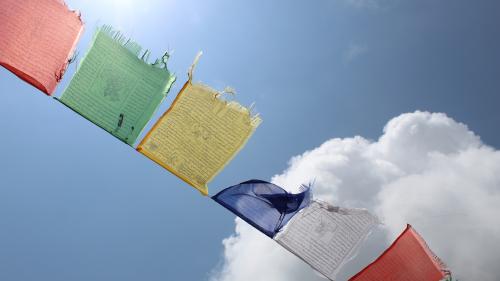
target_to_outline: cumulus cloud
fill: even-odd
[[[314,192],[316,197],[341,206],[367,208],[378,215],[385,224],[364,244],[360,254],[341,273],[338,280],[344,280],[363,267],[380,253],[404,228],[407,222],[412,224],[424,237],[436,253],[450,266],[455,276],[462,280],[496,281],[500,271],[497,265],[500,261],[500,227],[498,220],[500,210],[500,152],[482,143],[479,137],[469,130],[466,125],[457,122],[442,113],[416,112],[395,117],[385,127],[382,135],[376,142],[360,137],[329,140],[319,147],[292,158],[286,171],[273,177],[272,181],[292,191],[302,183],[315,182]],[[221,270],[212,277],[213,281],[284,281],[323,280],[297,258],[240,220],[236,220],[236,232],[224,241],[224,263]]]

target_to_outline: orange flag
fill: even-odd
[[[444,279],[447,273],[446,266],[442,263],[438,257],[434,255],[420,235],[409,225],[406,229],[397,239],[381,256],[348,281],[439,281]]]
[[[78,13],[69,10],[62,0],[0,0],[0,64],[22,79],[48,95],[52,94],[63,75],[81,34],[84,28]]]

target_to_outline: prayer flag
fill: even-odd
[[[268,182],[257,180],[251,180],[228,188],[213,196],[214,200],[257,229],[272,238],[280,231],[297,212],[309,205],[311,198],[309,187],[299,194],[293,194],[289,193],[280,187]]]
[[[228,102],[222,99],[219,92],[205,85],[197,83],[192,83],[192,72],[200,55],[199,54],[189,72],[189,78],[171,106],[158,121],[138,146],[137,150],[197,189],[204,195],[208,195],[207,183],[211,181],[230,161],[242,148],[261,122],[259,116],[253,116],[250,109],[244,107],[233,101]]]
[[[149,51],[142,52],[141,47],[136,43],[127,39],[120,33],[105,25],[97,31],[90,49],[79,66],[75,75],[59,101],[64,104],[90,121],[99,126],[127,144],[132,146],[168,92],[176,78],[168,71],[166,64],[169,57],[168,52],[153,64],[148,64]]]
[[[352,281],[439,281],[445,278],[447,274],[446,267],[437,256],[434,255],[420,235],[409,225],[406,229],[386,251],[382,255],[360,272],[349,280]]]
[[[20,78],[48,95],[52,94],[63,75],[72,56],[83,29],[79,14],[69,10],[62,0],[0,0],[0,64]]]
[[[292,218],[288,224],[278,234],[274,239],[278,243],[301,259],[330,280],[334,280],[339,269],[355,255],[362,241],[364,241],[378,221],[376,217],[365,210],[334,207],[323,202],[314,200],[311,204],[302,210]]]

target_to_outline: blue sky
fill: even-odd
[[[419,110],[442,112],[467,125],[488,145],[500,147],[499,123],[500,59],[500,3],[493,1],[327,0],[311,1],[250,1],[106,0],[98,1],[68,0],[69,7],[81,10],[87,28],[78,49],[82,57],[98,24],[111,24],[159,56],[165,50],[175,50],[168,67],[178,75],[178,80],[157,116],[167,108],[186,79],[186,72],[197,51],[203,50],[204,54],[195,73],[195,78],[221,90],[228,85],[236,89],[238,101],[248,105],[255,101],[264,122],[238,156],[210,185],[212,194],[230,185],[252,178],[268,180],[285,169],[290,158],[316,146],[331,138],[361,135],[369,139],[377,139],[388,121],[399,114]],[[181,181],[58,103],[1,69],[0,74],[0,123],[4,132],[0,144],[0,281],[49,280],[53,281],[114,280],[178,280],[189,281],[208,280],[210,275],[222,262],[222,240],[234,231],[234,216]],[[55,96],[60,95],[73,75],[76,66],[72,64]]]

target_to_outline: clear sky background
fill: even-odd
[[[186,79],[186,72],[197,52],[202,49],[204,53],[195,74],[195,79],[221,89],[230,85],[238,91],[237,100],[246,105],[254,103],[265,121],[238,156],[210,185],[211,195],[232,184],[253,178],[268,180],[286,169],[290,158],[318,146],[329,139],[360,135],[368,139],[377,139],[388,121],[400,114],[417,110],[445,113],[452,118],[468,125],[488,146],[500,147],[499,123],[500,81],[500,1],[434,0],[359,0],[277,1],[109,0],[93,1],[67,0],[71,8],[80,10],[87,27],[78,48],[81,59],[98,25],[110,24],[159,56],[166,50],[174,50],[168,67],[178,75],[178,80],[156,116],[165,111]],[[0,74],[0,123],[3,132],[0,142],[0,281],[169,280],[198,281],[207,280],[221,267],[224,249],[221,241],[234,232],[234,216],[169,173],[55,101],[1,69]],[[72,64],[55,96],[60,95],[73,75],[76,65]]]

